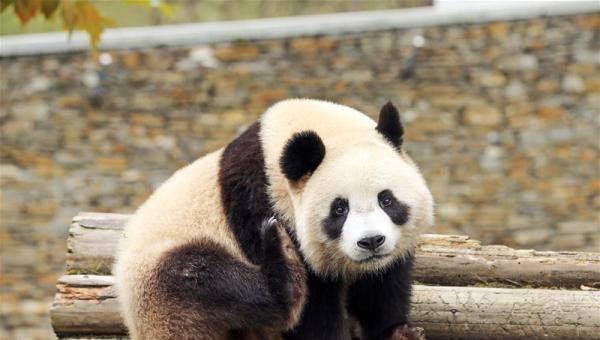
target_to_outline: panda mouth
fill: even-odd
[[[387,254],[371,254],[371,255],[363,259],[356,261],[359,263],[364,263],[378,261],[376,260],[381,259],[387,257]]]

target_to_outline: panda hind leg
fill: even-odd
[[[208,240],[197,240],[172,249],[159,264],[156,274],[157,295],[165,312],[169,329],[181,329],[186,327],[177,323],[185,321],[181,314],[189,310],[189,315],[198,317],[197,324],[211,325],[211,328],[225,328],[234,329],[264,327],[286,329],[295,324],[300,314],[305,292],[304,266],[292,247],[291,241],[283,229],[278,223],[272,221],[263,227],[262,237],[263,261],[261,266],[249,265],[238,260],[216,243]]]

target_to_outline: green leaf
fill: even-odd
[[[56,10],[58,8],[59,0],[42,0],[42,5],[41,10],[44,15],[46,19],[50,18],[52,15]]]

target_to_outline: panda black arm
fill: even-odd
[[[388,339],[396,327],[407,323],[409,314],[411,290],[411,277],[414,258],[410,256],[395,263],[382,274],[374,274],[362,278],[351,285],[348,294],[347,302],[350,315],[357,319],[362,330],[364,340],[378,340]]]
[[[350,340],[350,337],[348,324],[344,317],[344,311],[345,307],[342,303],[343,283],[338,280],[329,280],[320,278],[310,271],[308,274],[308,299],[305,306],[300,323],[291,331],[283,335],[286,340]]]

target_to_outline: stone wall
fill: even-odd
[[[516,247],[563,250],[598,250],[600,246],[599,215],[600,204],[599,141],[600,133],[599,15],[591,14],[483,24],[458,25],[360,34],[228,43],[169,49],[115,51],[102,55],[104,66],[95,66],[86,54],[65,54],[1,59],[1,217],[0,338],[49,337],[47,312],[57,276],[63,271],[66,234],[70,218],[78,211],[131,212],[176,169],[231,140],[273,102],[288,97],[318,97],[350,105],[374,116],[386,99],[392,99],[401,110],[407,130],[405,146],[420,165],[437,203],[437,225],[433,232],[467,234],[488,243],[499,243]],[[413,36],[424,36],[426,44],[411,62]]]

